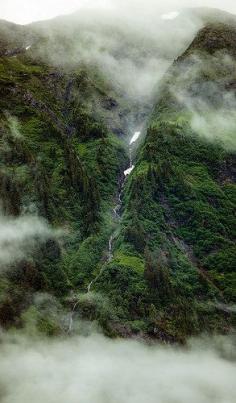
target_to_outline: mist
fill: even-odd
[[[14,0],[2,0],[1,3],[0,18],[22,24],[40,20],[49,19],[61,14],[70,13],[82,8],[99,8],[104,10],[113,8],[125,11],[133,12],[136,10],[141,10],[141,12],[150,13],[152,8],[161,12],[172,12],[183,7],[214,7],[223,9],[230,12],[236,12],[236,6],[234,0],[225,0],[223,4],[221,0],[166,0],[165,2],[161,2],[154,0],[148,0],[144,2],[141,0],[64,0],[42,0],[39,2],[36,0],[26,0],[22,1]]]
[[[30,48],[29,54],[37,58],[38,56],[48,63],[61,69],[72,71],[80,66],[89,66],[93,71],[97,70],[104,76],[106,80],[120,95],[140,104],[151,104],[158,91],[160,80],[176,58],[185,50],[204,23],[201,12],[190,11],[194,7],[220,7],[222,2],[209,0],[205,3],[199,0],[187,1],[170,0],[163,2],[149,0],[144,4],[139,0],[82,1],[72,0],[68,2],[51,0],[44,3],[24,1],[23,8],[27,21],[40,20],[42,9],[44,18],[50,18],[58,14],[67,14],[73,11],[73,14],[55,18],[51,20],[32,24],[26,28],[37,34],[28,40],[26,48]],[[11,11],[19,16],[22,12],[17,2],[3,2],[2,17]],[[234,6],[232,0],[224,3],[225,10],[234,11]],[[33,14],[38,9],[37,19]],[[41,35],[42,40],[37,39],[37,35]],[[32,17],[26,17],[32,13]]]
[[[2,403],[60,403],[156,403],[190,403],[234,403],[236,398],[235,382],[236,370],[234,351],[234,345],[230,339],[224,338],[208,341],[199,341],[185,349],[159,346],[152,347],[133,341],[109,340],[99,335],[92,335],[88,337],[76,337],[65,340],[39,340],[17,335],[3,336],[0,351],[1,358],[0,365],[0,394]]]
[[[24,259],[31,257],[37,246],[56,235],[56,231],[52,230],[45,220],[36,216],[20,216],[16,218],[11,217],[7,217],[1,214],[0,217],[0,273],[6,270],[13,264],[18,263]]]
[[[158,84],[173,61],[189,44],[203,23],[200,17],[184,11],[176,14],[162,14],[163,7],[158,4],[149,2],[145,7],[137,7],[131,8],[131,2],[122,7],[118,2],[113,8],[97,9],[82,9],[70,16],[59,17],[53,20],[34,24],[31,27],[45,39],[41,42],[32,43],[30,52],[38,58],[38,54],[44,60],[57,67],[70,71],[84,65],[89,66],[93,71],[97,69],[120,95],[124,96],[133,101],[144,104],[150,102],[158,90]]]
[[[216,142],[220,144],[227,150],[236,151],[235,125],[236,119],[236,100],[234,88],[227,83],[233,75],[236,67],[235,59],[228,54],[219,52],[213,56],[207,56],[201,57],[198,55],[191,55],[180,67],[176,75],[176,80],[175,84],[171,86],[170,90],[172,94],[186,109],[190,117],[190,124],[192,129],[195,133],[211,142]],[[208,77],[196,90],[193,84],[198,78],[203,76]]]

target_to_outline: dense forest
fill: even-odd
[[[24,328],[31,333],[36,331],[49,336],[80,333],[80,320],[94,325],[109,337],[133,337],[183,343],[190,336],[202,333],[230,334],[235,326],[236,280],[235,216],[236,198],[236,140],[236,23],[234,17],[223,13],[208,14],[198,11],[201,18],[198,33],[176,54],[168,49],[166,57],[168,69],[160,80],[153,80],[153,91],[137,98],[102,69],[99,60],[94,65],[84,54],[91,41],[74,28],[74,17],[64,17],[65,32],[58,30],[63,19],[23,26],[0,21],[0,190],[1,194],[0,275],[0,324],[3,329]],[[129,56],[136,64],[147,57],[147,43],[120,31],[115,32],[119,46],[112,50],[112,56],[120,63]],[[74,56],[81,50],[72,43],[72,35],[78,35],[78,42],[83,48],[81,59]],[[136,130],[142,134],[130,151],[128,143]],[[163,50],[150,42],[148,51],[163,55]],[[130,163],[130,152],[135,166],[130,175],[123,175]],[[112,28],[108,27],[103,35],[107,36]]]

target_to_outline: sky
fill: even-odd
[[[84,7],[108,8],[115,7],[121,8],[126,7],[130,10],[136,8],[145,10],[147,8],[147,4],[151,5],[155,5],[155,10],[157,5],[160,12],[175,11],[182,7],[187,7],[204,6],[220,8],[231,12],[236,13],[236,0],[210,0],[0,0],[0,18],[3,19],[21,24],[25,24],[34,21],[49,19],[58,15],[70,13]],[[149,11],[152,7],[148,7]]]

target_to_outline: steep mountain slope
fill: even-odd
[[[11,253],[14,248],[12,232],[22,230],[21,218],[33,219],[29,227],[38,226],[36,217],[43,217],[51,226],[43,240],[40,232],[45,223],[35,232],[30,252],[17,260],[9,259],[6,265],[0,253],[0,324],[5,327],[27,325],[50,335],[74,330],[77,318],[94,321],[109,335],[152,337],[170,341],[183,341],[187,336],[204,331],[230,332],[236,320],[230,305],[235,303],[236,284],[235,273],[235,136],[236,30],[232,17],[223,15],[228,24],[217,23],[205,25],[188,47],[190,40],[183,40],[188,49],[176,60],[163,79],[157,95],[153,89],[149,95],[146,90],[160,79],[159,73],[146,84],[147,76],[157,65],[158,58],[167,60],[166,68],[177,53],[159,46],[146,37],[130,35],[130,29],[112,31],[112,24],[77,26],[77,17],[68,17],[25,27],[21,27],[4,22],[0,23],[0,182],[2,213],[10,223],[6,238],[0,236],[0,245]],[[126,181],[123,173],[129,164],[127,143],[132,131],[141,126],[147,128],[146,139],[139,147],[134,169]],[[117,82],[118,64],[128,71],[137,71],[132,80]],[[156,61],[150,70],[145,63],[153,53]],[[96,51],[91,58],[86,49]],[[101,43],[111,37],[104,49]],[[19,245],[26,248],[24,238]],[[147,124],[147,119],[153,108],[156,104]],[[203,20],[200,9],[198,19]]]
[[[124,318],[130,318],[127,327],[137,331],[145,331],[158,337],[181,339],[190,334],[194,334],[204,330],[217,331],[229,331],[234,321],[234,314],[230,314],[230,304],[235,303],[236,294],[235,201],[235,175],[236,171],[235,146],[236,121],[235,116],[235,66],[235,41],[236,27],[227,25],[219,24],[207,26],[201,30],[188,49],[174,64],[164,79],[157,104],[153,113],[147,132],[146,140],[140,150],[136,166],[126,185],[125,204],[121,233],[117,240],[116,250],[113,261],[99,280],[98,289],[108,292],[115,304],[119,306]]]
[[[0,59],[0,124],[1,142],[0,183],[2,210],[5,215],[14,216],[34,214],[44,217],[53,225],[64,231],[64,253],[55,239],[50,240],[44,245],[39,245],[35,259],[30,258],[8,269],[6,274],[4,267],[1,285],[2,292],[0,308],[2,324],[12,323],[20,315],[19,311],[26,308],[32,301],[32,291],[41,291],[62,294],[72,287],[74,273],[70,267],[76,260],[76,270],[80,270],[81,281],[84,286],[89,282],[90,274],[103,256],[109,234],[109,208],[113,205],[120,173],[125,169],[127,157],[122,140],[117,137],[123,135],[125,111],[129,111],[129,105],[124,101],[95,69],[79,67],[67,72],[51,67],[31,56],[30,49],[26,49],[12,38],[13,42],[4,40],[5,52]]]
[[[0,20],[0,53],[1,55],[8,54],[6,53],[11,54],[15,52],[20,49],[22,49],[24,45],[27,46],[27,30],[22,26],[2,20]]]

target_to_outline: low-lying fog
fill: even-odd
[[[186,349],[159,346],[149,347],[134,341],[119,341],[109,340],[97,335],[86,337],[77,337],[65,340],[51,341],[38,341],[18,336],[6,339],[0,346],[0,399],[2,403],[135,403],[234,403],[236,399],[236,391],[235,387],[236,371],[235,358],[232,341],[225,339],[211,340],[210,344],[200,341]]]

